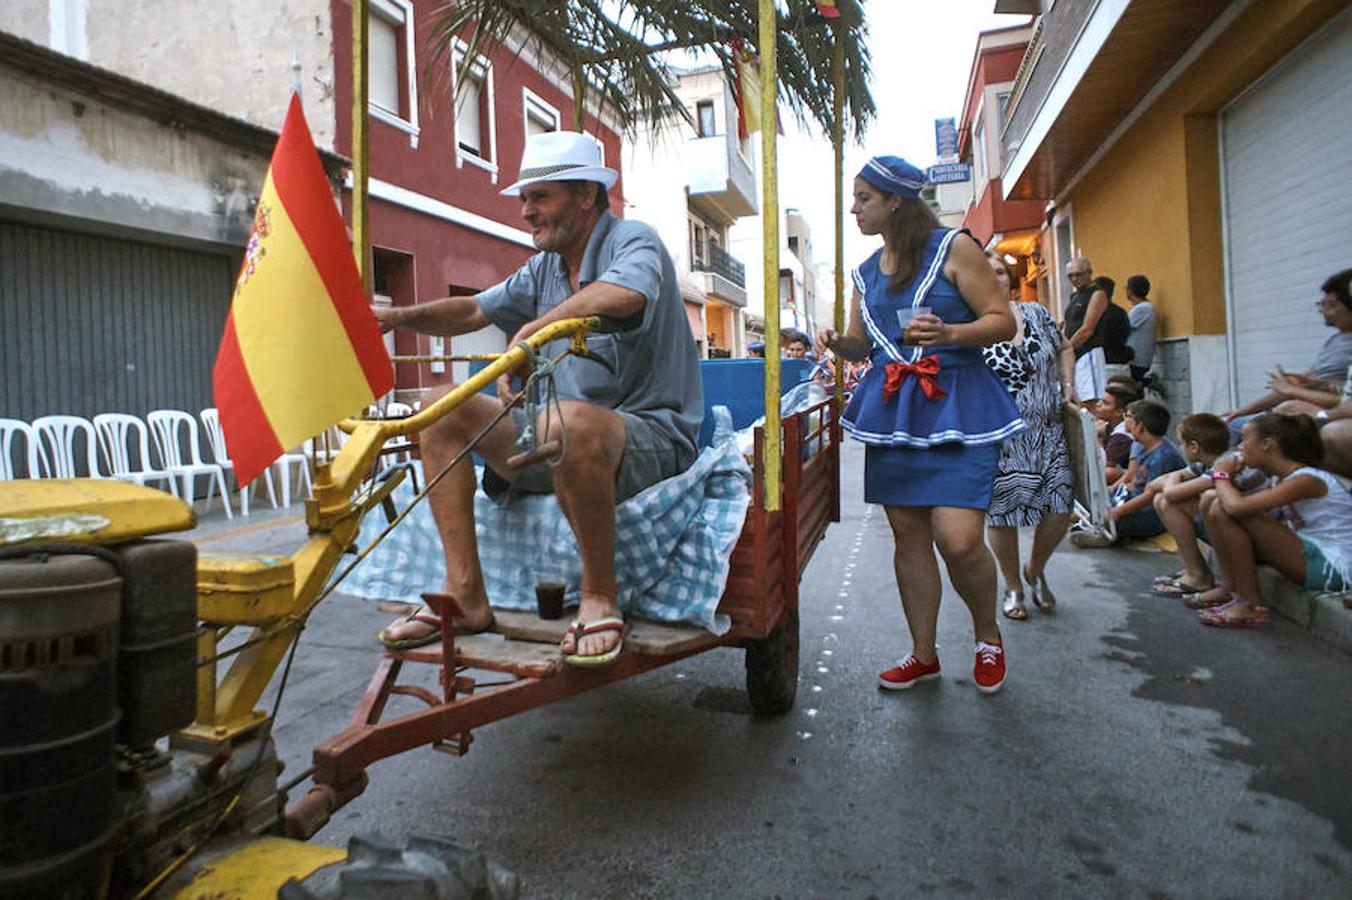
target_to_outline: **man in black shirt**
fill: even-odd
[[[1106,365],[1103,351],[1095,335],[1095,330],[1110,301],[1106,292],[1094,285],[1092,266],[1084,257],[1076,257],[1067,264],[1066,274],[1074,290],[1064,312],[1063,333],[1076,351],[1076,392],[1082,402],[1088,404],[1102,396],[1106,381]]]

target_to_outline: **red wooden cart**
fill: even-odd
[[[765,438],[763,428],[755,429],[753,501],[733,553],[728,580],[718,610],[731,618],[732,628],[721,637],[697,628],[632,620],[623,655],[608,669],[590,670],[563,665],[558,649],[566,624],[563,620],[544,621],[533,614],[495,611],[497,634],[457,636],[443,628],[440,645],[385,653],[348,727],[314,749],[314,786],[286,811],[287,832],[296,838],[313,836],[335,810],[365,790],[367,767],[378,760],[424,745],[460,756],[469,750],[474,729],[535,707],[617,681],[717,647],[744,646],[748,700],[756,713],[780,713],[792,708],[797,689],[799,579],[831,521],[839,521],[839,407],[831,398],[782,420],[782,509],[771,511],[764,508]],[[399,679],[407,664],[429,664],[439,667],[440,693]],[[414,697],[426,708],[389,718],[385,716],[391,695]],[[493,686],[481,686],[474,673],[494,673]],[[445,619],[452,613],[429,597],[435,611]]]

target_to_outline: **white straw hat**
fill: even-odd
[[[589,181],[601,183],[608,191],[618,179],[618,172],[602,165],[601,148],[597,141],[585,134],[567,131],[558,131],[532,135],[527,138],[518,180],[500,192],[504,196],[519,196],[521,189],[532,184],[548,181]]]

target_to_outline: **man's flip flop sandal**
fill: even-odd
[[[1185,597],[1211,590],[1214,585],[1203,588],[1195,587],[1184,583],[1180,580],[1175,579],[1170,581],[1156,581],[1153,587],[1153,593],[1160,596],[1179,597]]]
[[[570,665],[580,667],[602,667],[612,664],[622,652],[624,634],[627,626],[622,618],[612,616],[598,619],[585,625],[576,619],[570,626],[567,633],[572,636],[575,649],[579,646],[582,639],[588,636],[610,631],[619,632],[619,639],[611,650],[595,655],[583,655],[575,653],[562,653],[564,662]]]
[[[440,640],[441,634],[441,619],[432,613],[426,605],[420,605],[415,610],[400,618],[380,632],[378,636],[378,642],[389,649],[400,650],[412,649]],[[417,622],[435,627],[433,631],[424,636],[399,639],[390,637],[390,629],[409,622]]]

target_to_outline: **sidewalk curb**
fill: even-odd
[[[1343,652],[1352,655],[1352,610],[1346,607],[1340,594],[1318,593],[1304,589],[1288,580],[1272,567],[1263,565],[1257,568],[1260,587],[1269,607],[1275,612]],[[1217,569],[1214,550],[1206,545],[1202,545],[1203,553],[1213,571]]]

